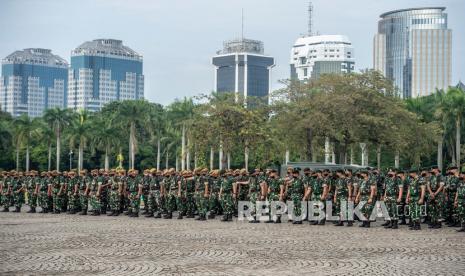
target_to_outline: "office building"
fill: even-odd
[[[31,117],[35,117],[42,116],[46,109],[57,107],[62,108],[66,107],[67,76],[68,78],[68,63],[62,58],[53,54],[50,49],[32,48],[28,48],[20,51],[16,51],[2,60],[2,75],[0,78],[0,106],[1,110],[8,112],[15,117],[25,114]]]
[[[430,95],[438,89],[447,89],[451,83],[451,62],[452,32],[447,25],[447,15],[444,7],[431,7],[427,8],[416,8],[396,10],[381,14],[378,24],[378,32],[374,37],[373,68],[383,73],[387,78],[392,79],[403,98],[417,97]]]
[[[92,41],[86,42],[74,49],[71,54],[71,64],[69,72],[68,107],[76,110],[83,109],[93,111],[98,111],[106,104],[113,101],[143,99],[144,93],[143,57],[130,48],[123,45],[122,40],[109,39],[97,39]]]
[[[270,92],[271,70],[274,65],[274,58],[264,54],[264,47],[263,42],[255,40],[241,38],[224,42],[222,51],[218,51],[216,56],[212,57],[212,63],[215,67],[215,92],[233,92],[244,96],[244,100],[248,97],[255,97],[263,102],[268,103],[268,96]]]

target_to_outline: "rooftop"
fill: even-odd
[[[295,43],[294,46],[317,44],[351,44],[351,43],[348,37],[344,35],[320,35],[316,36],[307,36],[298,38]]]
[[[419,7],[417,8],[400,9],[387,12],[384,13],[379,16],[382,18],[383,18],[389,15],[402,12],[418,10],[439,10],[443,11],[447,8],[443,7]]]
[[[3,59],[2,62],[4,64],[14,64],[12,63],[21,64],[29,64],[58,67],[67,68],[68,64],[66,60],[57,55],[52,54],[51,49],[35,48],[26,48],[28,49],[19,50],[14,52]]]
[[[122,58],[130,59],[135,60],[142,61],[142,56],[130,48],[126,46],[124,46],[121,40],[111,39],[97,39],[85,42],[73,50],[71,54],[73,56],[87,55],[108,56],[116,56]]]
[[[222,51],[218,51],[217,54],[241,53],[243,52],[259,54],[263,55],[264,53],[264,45],[262,41],[255,40],[242,38],[238,38],[240,39],[236,39],[225,41],[224,41],[223,45],[223,49]]]

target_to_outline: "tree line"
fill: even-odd
[[[402,168],[435,165],[460,165],[463,161],[465,146],[460,142],[464,132],[465,92],[457,88],[450,88],[446,91],[438,91],[431,96],[404,100],[400,98],[393,84],[376,71],[365,71],[360,73],[323,75],[316,81],[302,82],[290,80],[284,81],[284,87],[272,93],[269,104],[263,104],[268,99],[244,98],[233,93],[215,93],[177,100],[166,106],[142,100],[112,102],[103,107],[100,112],[76,111],[55,108],[46,110],[42,117],[30,118],[25,115],[15,118],[0,110],[0,169],[31,170],[57,170],[124,167],[142,169],[152,167],[159,169],[174,167],[178,169],[191,169],[195,167],[228,168],[277,167],[291,161],[333,162],[340,164],[361,164],[383,168],[390,167]]]

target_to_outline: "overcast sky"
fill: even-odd
[[[290,49],[297,38],[307,30],[307,0],[38,0],[0,0],[0,58],[4,57],[18,49],[38,47],[47,48],[69,61],[71,50],[83,42],[99,38],[121,39],[125,45],[144,56],[145,96],[150,101],[167,104],[175,99],[213,91],[214,69],[210,59],[222,47],[222,41],[241,36],[241,8],[245,11],[245,37],[264,41],[266,55],[274,56],[276,65],[272,74],[272,89],[280,88],[278,80],[289,78]],[[313,0],[314,10],[314,29],[323,34],[346,34],[355,46],[356,70],[372,68],[372,39],[377,30],[377,21],[381,13],[396,9],[427,6],[445,6],[449,19],[449,26],[453,31],[453,85],[460,79],[465,80],[465,0]]]

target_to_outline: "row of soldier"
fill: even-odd
[[[332,202],[335,214],[339,214],[339,219],[332,222],[337,226],[353,226],[353,221],[342,214],[341,202],[366,202],[361,210],[365,217],[369,218],[377,201],[383,201],[389,212],[389,219],[382,225],[386,228],[398,229],[398,225],[407,224],[408,218],[410,229],[420,230],[421,206],[427,206],[425,219],[431,228],[441,228],[443,220],[450,226],[460,226],[460,232],[465,231],[465,172],[460,173],[457,167],[450,167],[444,176],[436,166],[429,169],[402,171],[391,169],[385,173],[369,168],[354,172],[350,169],[333,171],[304,169],[302,174],[300,168],[289,168],[285,176],[281,178],[275,169],[264,170],[257,169],[250,173],[246,170],[215,170],[199,169],[178,172],[173,169],[158,171],[154,169],[144,171],[141,176],[137,170],[105,170],[92,170],[89,175],[85,169],[78,174],[74,171],[60,173],[56,171],[44,172],[30,171],[26,173],[11,171],[2,173],[0,177],[0,202],[5,213],[15,206],[14,212],[20,212],[26,198],[30,208],[29,213],[35,213],[38,205],[41,209],[40,213],[56,213],[65,212],[84,215],[88,213],[97,216],[104,213],[110,216],[117,216],[123,212],[130,217],[139,217],[141,201],[144,207],[143,216],[159,218],[172,218],[175,211],[179,220],[184,217],[193,218],[197,215],[197,220],[213,219],[217,215],[222,215],[222,221],[231,221],[233,216],[238,213],[238,201],[268,201],[293,202],[293,215],[298,218],[302,216],[301,202]],[[269,216],[268,222],[281,223],[281,216]],[[325,225],[326,219],[309,221],[313,225]],[[370,219],[361,221],[361,227],[370,227]],[[294,219],[293,224],[302,224],[302,219]],[[255,223],[259,222],[256,216],[250,222]]]

